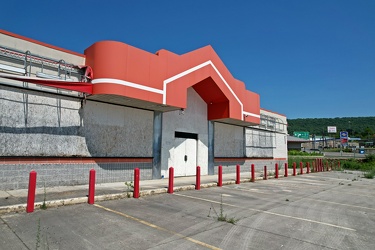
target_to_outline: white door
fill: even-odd
[[[182,176],[195,175],[196,173],[196,166],[197,158],[196,160],[197,150],[197,140],[188,138],[175,138],[174,157],[173,156],[174,172],[175,176]]]

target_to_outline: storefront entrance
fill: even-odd
[[[175,176],[187,176],[196,174],[197,156],[197,143],[198,135],[196,134],[180,132],[175,132],[175,136],[174,153],[173,157],[174,159],[174,170]]]

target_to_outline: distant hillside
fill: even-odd
[[[308,118],[292,119],[288,119],[288,133],[292,136],[294,131],[306,131],[310,133],[310,135],[314,134],[317,135],[327,135],[327,126],[337,126],[337,132],[344,131],[349,131],[349,137],[360,137],[364,139],[370,138],[374,138],[375,128],[375,117],[346,117],[344,118]],[[339,133],[337,133],[335,137],[339,137]]]

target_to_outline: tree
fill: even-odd
[[[365,138],[369,139],[373,137],[374,133],[374,132],[371,128],[367,127],[366,127],[364,131],[362,132],[362,136]]]

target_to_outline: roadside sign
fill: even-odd
[[[337,129],[336,126],[328,126],[327,129],[328,133],[337,133]]]
[[[305,131],[295,131],[294,133],[293,131],[293,136],[300,138],[302,138],[308,140],[309,140],[310,134],[309,136],[309,132]]]
[[[341,131],[340,134],[341,144],[343,144],[343,145],[348,143],[348,132],[346,131]]]
[[[341,131],[340,134],[340,139],[348,139],[348,132],[346,131]]]

